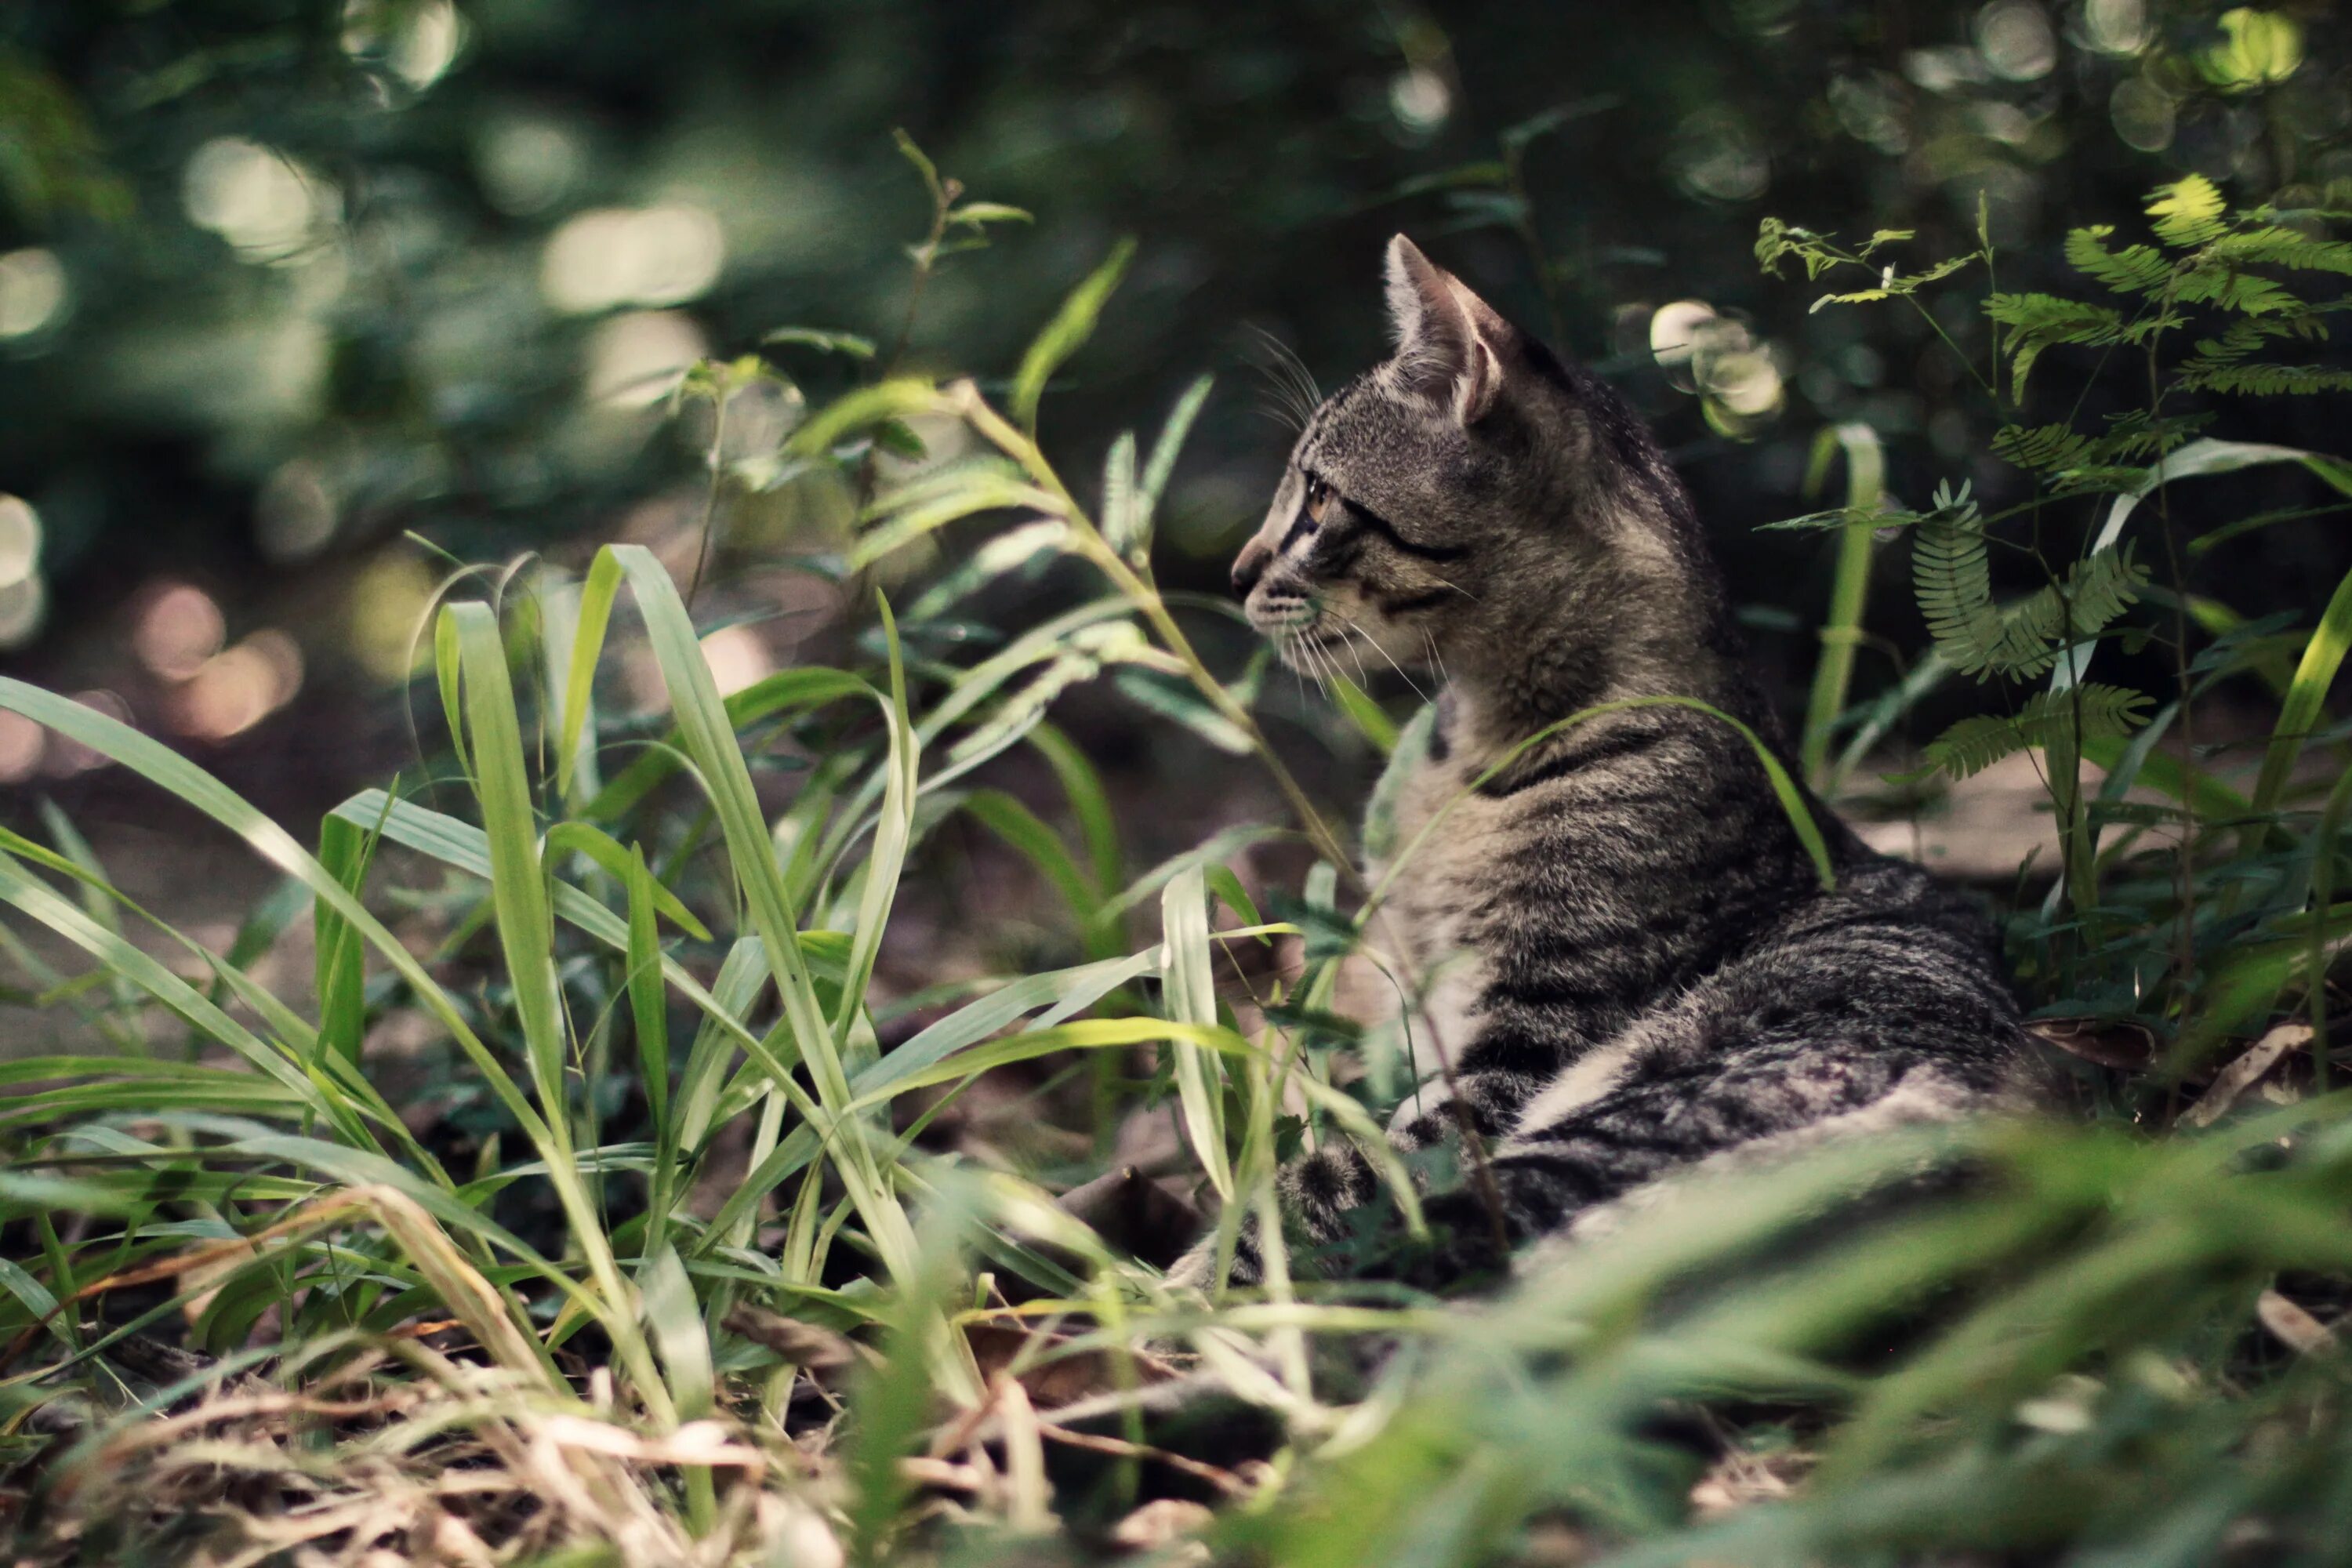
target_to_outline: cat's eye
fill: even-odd
[[[1335,496],[1332,487],[1317,476],[1309,475],[1306,477],[1305,494],[1305,510],[1309,519],[1319,524],[1324,521]]]

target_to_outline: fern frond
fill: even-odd
[[[2352,242],[2317,239],[2294,229],[2271,226],[2224,235],[2213,241],[2207,250],[2210,256],[2236,266],[2263,265],[2299,270],[2320,270],[2352,277]]]
[[[2032,334],[2054,343],[2103,344],[2114,342],[2122,323],[2119,314],[2113,308],[2042,293],[1993,293],[1984,306],[1988,317],[2015,332]]]
[[[2066,594],[2070,641],[2078,641],[2097,635],[2137,600],[2137,590],[2147,583],[2147,570],[2134,559],[2129,542],[2121,546],[2110,545],[2074,563],[2067,574]]]
[[[2012,358],[2012,378],[2016,395],[2021,397],[2032,364],[2046,348],[2059,344],[2098,346],[2116,342],[2126,329],[2120,314],[2112,308],[2042,293],[1996,294],[1989,298],[1984,308],[1990,320],[2009,329],[2006,346]]]
[[[2232,323],[2217,338],[2198,341],[2196,357],[2183,368],[2233,363],[2245,359],[2286,329],[2284,323],[2270,320],[2255,319]]]
[[[2209,412],[2158,416],[2141,408],[2107,416],[2108,433],[2095,443],[2095,461],[2108,464],[2139,462],[2176,449],[2210,424],[2214,416]]]
[[[1923,287],[1941,280],[1956,273],[1978,259],[1977,254],[1971,253],[1950,258],[1936,263],[1918,272],[1895,276],[1887,286],[1896,294],[1909,294]]]
[[[2146,208],[2158,238],[2170,247],[2186,248],[2207,244],[2225,233],[2225,203],[2221,192],[2207,176],[2192,173],[2180,180],[2160,187],[2152,194]]]
[[[2207,303],[2251,316],[2273,315],[2299,310],[2304,302],[2291,290],[2275,281],[2222,265],[2211,264],[2192,268],[2179,279],[2173,298],[2183,303]]]
[[[1967,671],[1980,676],[1996,673],[2013,678],[2033,678],[2046,673],[2055,664],[2062,649],[2095,637],[2137,600],[2137,590],[2147,582],[2147,571],[2133,559],[2129,546],[2110,546],[2072,564],[2062,595],[2057,585],[2049,585],[1998,610],[2002,630],[1984,671]]]
[[[2069,233],[2063,251],[2071,266],[2105,284],[2113,292],[2144,294],[2159,290],[2171,276],[2171,266],[2158,249],[2144,244],[2134,244],[2118,252],[2110,252],[2104,242],[2114,231],[2112,226],[2102,225],[2074,229]]]
[[[1931,516],[1914,528],[1913,560],[1914,591],[1931,635],[1948,661],[1964,672],[1979,674],[1994,667],[2005,629],[1992,604],[1986,542],[1979,524]]]
[[[2218,366],[2206,371],[2193,366],[2183,370],[2175,383],[2184,390],[2205,390],[2254,396],[2294,395],[2352,390],[2352,371],[2312,365],[2249,364]]]
[[[1984,716],[1958,721],[1924,750],[1930,771],[1940,770],[1955,780],[1964,779],[2018,752],[2072,736],[2075,743],[2124,737],[2146,720],[2145,708],[2153,700],[2145,693],[2105,684],[2085,683],[2066,691],[2039,691],[2012,716]]]
[[[2028,427],[2011,425],[1998,430],[1990,440],[1994,453],[2011,465],[2036,473],[2048,474],[2073,468],[2089,453],[2093,441],[2063,424]]]

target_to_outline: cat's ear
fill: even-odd
[[[1401,388],[1446,406],[1465,427],[1491,412],[1503,383],[1502,347],[1510,331],[1500,316],[1451,274],[1435,266],[1402,234],[1389,242],[1385,266],[1387,297],[1394,325],[1396,346],[1391,368]]]

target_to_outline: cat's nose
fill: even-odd
[[[1243,549],[1235,561],[1231,578],[1234,590],[1237,597],[1246,598],[1264,575],[1271,557],[1271,552],[1261,540],[1252,539]]]

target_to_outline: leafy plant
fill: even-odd
[[[848,505],[856,531],[822,568],[860,587],[861,634],[837,665],[801,664],[721,696],[682,589],[644,547],[601,549],[576,579],[549,566],[453,578],[427,628],[446,751],[417,778],[342,802],[307,846],[161,742],[68,697],[0,679],[0,703],[121,765],[242,840],[286,879],[224,952],[149,917],[59,814],[0,841],[0,895],[47,942],[7,942],[30,1000],[75,1014],[88,1048],[2,1066],[0,1453],[38,1473],[25,1554],[95,1561],[169,1554],[705,1563],[1082,1561],[1093,1522],[1135,1536],[1171,1514],[1127,1511],[1147,1465],[1240,1505],[1204,1523],[1215,1551],[1268,1563],[1882,1562],[1957,1552],[2103,1561],[2336,1560],[2352,1490],[2352,1436],[2331,1326],[2352,1275],[2352,1154],[2339,1094],[2263,1096],[2302,1047],[2325,1089],[2327,967],[2352,922],[2335,900],[2352,786],[2298,774],[2352,637],[2352,582],[2307,637],[2231,615],[2147,571],[2128,523],[2183,479],[2288,462],[2351,494],[2352,471],[2326,456],[2203,438],[2204,329],[2252,375],[2301,332],[2231,336],[2241,326],[2328,314],[2287,282],[2333,275],[2283,216],[2234,214],[2189,182],[2158,195],[2149,244],[2085,229],[2068,255],[2125,307],[1995,295],[2002,365],[1974,369],[2032,499],[1986,515],[1966,485],[1894,505],[1875,435],[1841,431],[1847,502],[1793,525],[1843,531],[1801,765],[1834,780],[1930,688],[1958,673],[2010,700],[1928,743],[1928,769],[1957,779],[2025,749],[2042,753],[2068,848],[2061,894],[2020,914],[2037,1000],[2095,1045],[2129,1026],[2155,1039],[2138,1083],[2083,1076],[2142,1125],[2196,1094],[2172,1138],[2108,1123],[1945,1128],[1694,1183],[1477,1309],[1314,1279],[1271,1225],[1261,1290],[1185,1293],[1080,1218],[1068,1169],[943,1155],[926,1138],[987,1073],[1033,1101],[1084,1072],[1097,1148],[1129,1109],[1163,1101],[1223,1218],[1271,1217],[1285,1151],[1344,1139],[1378,1156],[1401,1224],[1419,1223],[1413,1180],[1379,1131],[1395,1073],[1342,1071],[1339,1052],[1375,1043],[1335,1015],[1343,962],[1367,963],[1410,1004],[1429,982],[1395,960],[1345,843],[1265,740],[1254,672],[1218,674],[1152,563],[1176,456],[1211,390],[1193,382],[1151,441],[1112,440],[1092,510],[1047,454],[1057,396],[1129,261],[1118,245],[1020,357],[1000,403],[973,381],[910,375],[860,335],[790,327],[769,341],[862,367],[868,379],[751,455],[712,439],[702,548],[716,554],[734,500],[798,489]],[[1228,830],[1138,875],[1104,780],[1054,720],[1057,700],[1095,681],[1268,770],[1296,823]],[[895,913],[953,822],[1009,846],[1058,903],[1058,957],[896,998],[875,977]],[[1273,1413],[1287,1436],[1274,1466],[1165,1450],[1139,1409],[1179,1348],[1222,1394]],[[1885,693],[1850,702],[1876,536],[1904,535],[1932,647]],[[2024,420],[2026,373],[2128,349],[2153,366],[2151,405],[2095,426]],[[2252,780],[2225,778],[2187,739],[2198,694],[2231,672],[2268,672],[2281,709]],[[1903,302],[1994,260],[1991,246],[1903,275],[1863,247],[1768,224],[1765,259],[1877,276],[1832,303]],[[1079,602],[977,648],[957,618],[992,583],[1074,561]],[[733,400],[797,386],[759,355],[705,364],[685,385],[722,432]],[[2086,677],[2104,643],[2159,642],[2169,609],[2179,684],[2162,694]],[[935,208],[915,275],[1002,214],[974,204],[908,145]],[[1232,860],[1269,839],[1306,844],[1312,864],[1266,920]],[[1742,731],[1825,879],[1836,874],[1803,788],[1760,736]],[[264,981],[263,957],[312,908],[311,1006]],[[886,597],[863,572],[943,538],[940,570]],[[633,721],[610,689],[623,661],[658,674],[667,710]],[[1059,797],[1015,796],[980,771],[1026,749]],[[1229,961],[1276,938],[1297,942],[1298,972],[1277,984]],[[1076,1383],[1108,1422],[1075,1431],[1045,1405]],[[1112,1466],[1093,1494],[1050,1461],[1075,1454]],[[1822,1223],[1841,1199],[1876,1189],[1885,1215]],[[1362,732],[1394,737],[1388,714],[1344,688]],[[2196,1059],[2260,1032],[2222,1072],[2190,1079]],[[2014,558],[2041,579],[2003,597],[1994,563]],[[426,1040],[404,1084],[394,1025]],[[1457,190],[1509,195],[1511,161]],[[1972,1178],[1916,1192],[1918,1172],[1949,1163]],[[1473,206],[1532,235],[1525,208]]]
[[[2245,656],[2192,668],[2189,585],[2169,525],[2169,485],[2263,462],[2294,462],[2352,496],[2352,468],[2328,454],[2218,440],[2200,434],[2213,417],[2197,395],[2315,395],[2346,384],[2344,372],[2280,360],[2291,346],[2326,336],[2326,320],[2352,300],[2329,281],[2352,274],[2352,244],[2315,233],[2322,215],[2231,209],[2211,182],[2192,174],[2148,198],[2149,239],[2119,244],[2110,225],[2076,227],[2063,245],[2068,265],[2113,300],[1989,289],[1981,304],[1995,360],[1979,366],[1961,353],[1922,292],[1973,266],[1992,277],[1995,249],[1980,217],[1977,249],[1902,276],[1879,257],[1911,234],[1882,230],[1858,247],[1769,218],[1762,226],[1756,254],[1769,271],[1797,260],[1811,279],[1864,268],[1880,271],[1879,287],[1822,297],[1819,307],[1900,300],[1936,330],[2002,421],[1990,447],[2023,480],[2025,498],[1987,517],[1968,491],[1939,487],[1928,513],[1863,506],[1797,519],[1781,527],[1902,527],[1910,537],[1913,588],[1941,670],[2013,685],[2041,679],[2045,689],[2013,698],[2007,714],[1958,720],[1924,749],[1925,772],[1961,779],[2021,751],[2038,750],[2059,822],[2068,940],[2089,945],[2077,984],[2132,986],[2133,1010],[2172,1026],[2195,987],[2200,950],[2242,936],[2244,911],[2266,899],[2274,920],[2301,913],[2301,879],[2236,860],[2220,876],[2230,889],[2200,921],[2195,837],[2213,817],[2193,756],[2173,789],[2183,811],[2182,880],[2161,910],[2139,905],[2119,921],[2105,883],[2118,857],[2101,853],[2101,829],[2119,819],[2123,790],[2158,780],[2147,764],[2168,727],[2189,742],[2196,694]],[[2147,403],[2085,426],[2078,417],[2029,424],[2023,401],[2045,356],[2089,352],[2093,374],[2120,353],[2142,362]],[[2139,647],[2161,637],[2173,647],[2177,689],[2161,705],[2154,694],[2088,679],[2102,643]],[[2295,730],[2283,716],[2254,813],[2274,813],[2333,663],[2300,680]],[[2174,609],[2170,626],[2132,616],[2150,598],[2150,576],[2126,525],[2151,499],[2173,576],[2161,596]],[[2026,564],[2043,582],[2020,597],[1996,597],[1995,552]],[[2093,802],[2085,759],[2120,764]],[[2177,989],[2148,994],[2151,961]],[[2054,547],[2072,533],[2081,552],[2062,563]]]

